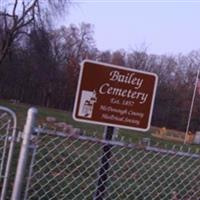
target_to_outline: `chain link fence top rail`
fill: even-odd
[[[103,146],[107,145],[111,145],[111,151],[112,155],[109,161],[110,168],[108,174],[108,178],[105,184],[106,188],[103,199],[110,200],[122,200],[126,199],[135,200],[190,200],[200,200],[200,154],[197,152],[184,151],[180,149],[163,149],[156,147],[138,145],[116,141],[109,141],[101,140],[96,138],[79,135],[71,135],[55,133],[49,134],[42,134],[34,139],[35,147],[32,156],[27,186],[26,185],[25,199],[30,200],[34,200],[38,199],[45,200],[59,200],[63,199],[70,200],[94,199],[94,195],[97,187],[98,176],[101,165],[102,151]]]

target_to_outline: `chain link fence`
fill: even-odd
[[[11,121],[8,115],[5,111],[1,110],[0,111],[0,171],[1,183],[3,179],[3,172],[5,168],[5,164],[7,155],[7,151],[9,143],[8,139],[9,135],[10,125],[11,127]],[[2,186],[2,183],[1,184]]]
[[[14,173],[11,169],[13,162],[14,148],[17,137],[16,134],[17,121],[15,113],[11,110],[5,107],[1,106],[0,107],[0,198],[1,200],[8,199],[11,193],[13,180],[14,180]]]
[[[21,147],[20,155],[16,157],[16,162],[14,159],[19,148],[13,148],[16,141],[16,116],[9,110],[1,107],[0,112],[0,146],[1,200],[10,199],[12,191],[12,200],[80,200],[84,199],[89,200],[124,200],[124,199],[137,200],[200,200],[200,154],[197,146],[189,146],[192,148],[186,150],[185,146],[178,146],[161,148],[160,146],[151,145],[147,138],[139,144],[123,141],[119,139],[114,139],[111,141],[100,139],[96,137],[87,136],[81,133],[67,131],[60,132],[42,128],[36,129],[34,123],[37,111],[33,108],[29,113],[34,117],[28,116],[23,135],[18,135],[24,140],[20,143]],[[19,164],[14,182],[14,177],[17,159]]]
[[[43,200],[48,199],[48,200],[65,199],[72,200],[91,199],[122,200],[126,199],[135,200],[179,200],[200,200],[200,154],[196,148],[187,151],[180,148],[164,149],[150,145],[134,144],[121,141],[111,141],[101,140],[94,137],[72,134],[71,135],[59,132],[46,131],[46,132],[32,138],[33,142],[32,160],[31,161],[24,199],[30,200],[39,199]],[[99,173],[101,166],[103,148],[108,145],[111,149],[109,153],[111,154],[108,165],[109,169],[106,173],[107,179],[103,184],[105,188],[104,194],[96,195],[97,185],[99,178]]]

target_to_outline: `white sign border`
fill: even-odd
[[[140,70],[124,67],[119,66],[111,64],[103,63],[104,62],[99,62],[87,59],[84,59],[80,64],[80,70],[78,82],[75,99],[74,105],[73,112],[72,116],[75,121],[88,123],[106,126],[109,126],[121,128],[133,130],[145,132],[149,130],[150,129],[152,116],[154,105],[156,93],[158,78],[157,74]],[[140,128],[128,126],[121,125],[104,122],[102,122],[86,119],[80,119],[76,117],[76,112],[78,105],[78,99],[80,91],[80,84],[81,86],[84,65],[85,63],[89,63],[94,64],[101,65],[105,67],[109,67],[116,68],[129,71],[141,73],[153,76],[155,77],[155,82],[153,90],[152,100],[151,103],[149,116],[148,121],[147,128]]]

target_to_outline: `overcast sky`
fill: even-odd
[[[98,49],[103,50],[114,50],[122,48],[126,50],[135,49],[142,49],[143,47],[147,47],[147,53],[163,54],[167,53],[168,54],[187,53],[191,51],[200,49],[200,1],[146,1],[136,1],[132,0],[126,1],[108,1],[96,0],[90,1],[83,0],[81,1],[74,1],[77,3],[70,8],[70,13],[63,22],[66,25],[73,23],[78,25],[82,22],[87,22],[94,25],[94,36]]]

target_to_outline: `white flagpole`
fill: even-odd
[[[198,68],[196,79],[195,85],[193,93],[192,102],[191,103],[189,115],[186,129],[184,140],[184,144],[186,144],[186,137],[189,130],[191,118],[193,109],[194,102],[196,94],[196,93],[198,82],[200,70]]]

